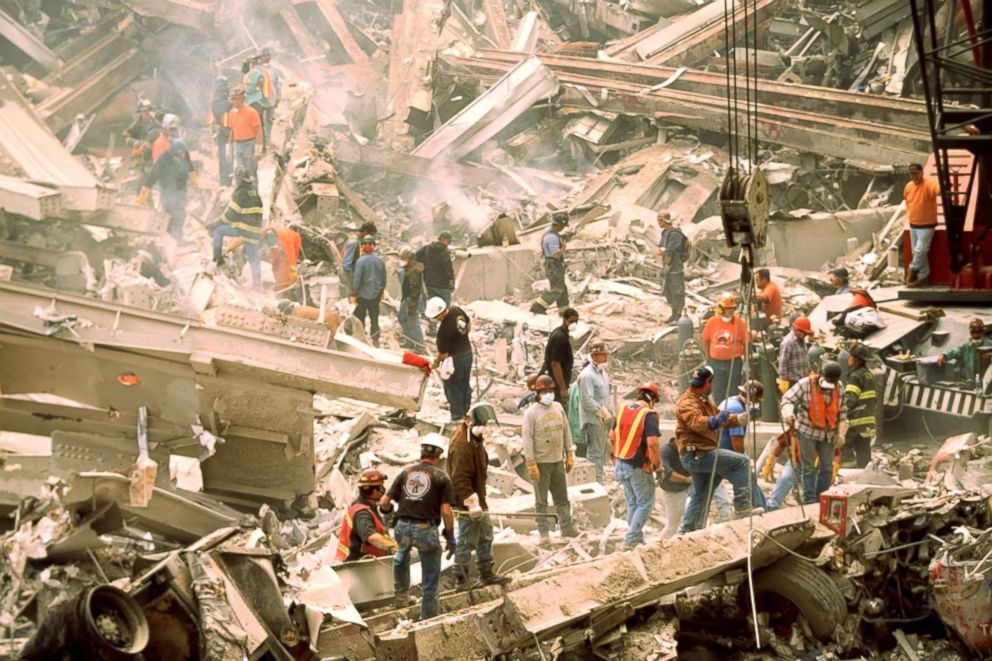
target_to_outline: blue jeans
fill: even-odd
[[[912,254],[912,260],[910,266],[911,271],[916,271],[918,278],[925,278],[929,276],[930,270],[928,257],[928,253],[935,233],[935,228],[917,228],[911,227],[910,231]]]
[[[767,509],[771,511],[782,507],[788,494],[792,491],[795,481],[795,474],[791,459],[785,465],[782,472],[776,481],[771,495],[767,502]]]
[[[471,383],[471,376],[473,360],[473,354],[469,352],[460,356],[453,356],[454,372],[443,384],[445,395],[449,405],[452,422],[460,422],[464,420],[471,405],[472,398]]]
[[[742,358],[736,358],[732,361],[726,361],[710,359],[708,364],[713,368],[714,372],[712,395],[715,401],[720,402],[729,397],[736,395],[741,382],[742,374]]]
[[[748,512],[751,506],[750,493],[754,480],[751,474],[749,460],[745,455],[727,449],[717,449],[695,453],[687,451],[681,458],[682,465],[693,477],[693,492],[686,509],[680,529],[680,533],[689,532],[698,529],[705,508],[709,507],[707,500],[711,472],[716,464],[714,489],[724,478],[730,482],[734,490],[734,508],[737,513]]]
[[[230,225],[225,223],[220,225],[215,228],[212,235],[213,245],[213,258],[215,262],[220,263],[223,252],[223,240],[227,237],[240,237],[240,232]],[[246,240],[243,243],[245,253],[250,269],[254,289],[259,290],[261,287],[261,277],[260,258],[257,245]]]
[[[488,513],[484,513],[480,519],[474,520],[467,516],[457,518],[457,544],[455,557],[456,567],[456,574],[468,575],[472,552],[475,549],[477,566],[480,573],[491,571],[493,563],[493,543],[494,535],[492,523]]]
[[[801,464],[800,469],[804,502],[808,504],[817,502],[820,494],[829,488],[832,478],[832,471],[834,451],[834,443],[827,441],[815,441],[799,433],[800,453]],[[819,469],[815,468],[815,462],[819,456]]]
[[[255,149],[256,140],[252,139],[247,140],[233,142],[233,153],[236,167],[244,167],[254,175],[256,172]]]
[[[606,460],[610,453],[607,429],[603,423],[598,422],[589,422],[583,425],[583,431],[585,435],[586,443],[586,457],[594,464],[595,468],[596,480],[603,484],[605,477],[605,473],[604,468]]]
[[[403,345],[411,349],[415,352],[422,354],[425,352],[424,339],[420,323],[419,314],[416,308],[412,313],[408,313],[409,299],[403,299],[400,303],[397,315],[403,332]]]
[[[655,500],[655,481],[652,473],[631,465],[617,458],[614,465],[616,478],[622,485],[627,502],[627,510],[628,530],[624,538],[625,546],[633,546],[644,542],[643,528],[653,508]]]
[[[441,288],[426,286],[426,297],[423,302],[425,304],[427,300],[434,297],[438,297],[445,301],[446,305],[450,308],[451,302],[452,290],[447,288]],[[428,321],[429,331],[432,335],[436,333],[437,327],[437,323],[432,319]]]
[[[410,549],[416,547],[420,559],[422,579],[421,588],[422,595],[421,612],[421,621],[438,615],[438,587],[441,569],[442,549],[437,528],[433,523],[415,521],[408,519],[399,519],[395,527],[395,537],[398,547],[393,559],[394,588],[395,596],[399,599],[404,599],[409,595],[410,579]]]

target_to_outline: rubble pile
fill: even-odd
[[[988,625],[992,472],[988,307],[919,304],[899,296],[912,250],[903,187],[905,165],[926,162],[932,150],[908,4],[892,0],[726,4],[680,0],[406,1],[296,0],[0,1],[0,659],[975,658],[992,651]],[[664,484],[672,479],[649,439],[666,444],[686,422],[676,421],[680,398],[708,362],[742,365],[746,439],[727,431],[730,448],[740,441],[762,499],[731,508],[734,487],[704,494],[700,530],[672,520]],[[784,400],[795,386],[834,365],[848,387],[833,396],[872,401],[867,457],[838,452],[831,487],[804,503],[801,474],[775,505],[765,501],[792,468]],[[727,103],[748,77],[753,149],[745,168],[763,173],[768,220],[754,246],[744,246],[727,223],[727,172],[742,166]],[[484,443],[484,485],[451,511],[405,517],[387,508],[442,488],[441,472],[453,473],[449,442]],[[745,356],[721,360],[710,350],[715,339],[701,330],[719,317],[739,317]],[[942,10],[938,36],[949,41],[967,37],[971,13],[951,3]],[[808,377],[785,379],[782,347],[802,331]],[[620,424],[630,401],[648,402],[657,414],[657,437],[637,425]],[[633,482],[617,473],[634,463],[656,493],[642,516]],[[643,461],[636,454],[615,460],[624,432],[645,431]],[[563,424],[527,419],[530,406],[554,406]],[[541,462],[539,443],[563,442],[561,458]],[[606,383],[606,395],[570,379],[584,373]],[[767,281],[781,301],[759,300]],[[859,358],[868,371],[851,391]],[[712,391],[726,405],[739,390]],[[426,614],[436,586],[438,615]],[[447,452],[431,470],[420,461]]]

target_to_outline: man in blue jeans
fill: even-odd
[[[455,306],[449,308],[441,298],[437,297],[428,300],[425,311],[426,316],[439,324],[437,332],[437,347],[438,353],[432,364],[432,368],[437,369],[449,356],[453,363],[453,372],[444,379],[444,389],[451,416],[451,422],[460,423],[465,417],[471,405],[472,394],[471,387],[471,375],[473,360],[472,346],[469,337],[471,322],[467,314],[461,309]]]
[[[452,238],[451,232],[443,231],[438,234],[437,240],[420,248],[415,255],[417,261],[424,265],[423,281],[428,299],[436,297],[442,299],[447,306],[451,306],[451,301],[455,278],[449,248]],[[433,335],[437,329],[436,323],[428,315],[429,321],[428,328],[429,334]]]
[[[657,383],[644,383],[637,390],[637,400],[627,404],[618,412],[616,424],[611,432],[612,453],[615,458],[615,477],[622,485],[627,503],[628,530],[624,539],[624,550],[632,549],[644,541],[643,528],[653,508],[655,500],[655,486],[654,473],[661,465],[658,416],[654,409],[660,400],[659,389]]]
[[[676,406],[676,441],[683,466],[693,477],[693,494],[687,506],[679,532],[681,534],[698,529],[708,508],[712,490],[725,478],[731,483],[734,493],[734,508],[736,516],[743,516],[751,512],[752,488],[756,489],[748,458],[741,453],[719,448],[719,433],[725,427],[747,427],[749,416],[747,412],[733,414],[719,410],[710,397],[713,387],[714,370],[707,365],[693,371],[689,386],[679,399]]]
[[[398,609],[409,605],[410,572],[410,550],[416,547],[420,559],[422,580],[421,585],[422,598],[420,620],[426,620],[438,614],[438,590],[441,568],[441,545],[437,530],[439,522],[443,521],[447,553],[450,559],[456,551],[452,508],[453,486],[446,473],[437,466],[445,450],[445,440],[439,433],[431,432],[421,440],[421,461],[404,469],[380,501],[382,511],[389,511],[395,501],[397,518],[394,537],[398,547],[393,560],[395,604]]]

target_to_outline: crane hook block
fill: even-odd
[[[745,246],[755,249],[763,247],[766,241],[769,211],[769,194],[767,180],[762,170],[755,168],[750,174],[742,175],[732,167],[727,174],[720,191],[720,200],[721,216],[728,247]]]

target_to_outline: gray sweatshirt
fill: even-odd
[[[523,450],[526,459],[542,463],[551,463],[563,461],[566,453],[573,452],[573,446],[570,429],[565,411],[560,403],[554,401],[548,406],[535,401],[527,409],[524,416],[522,426]]]

